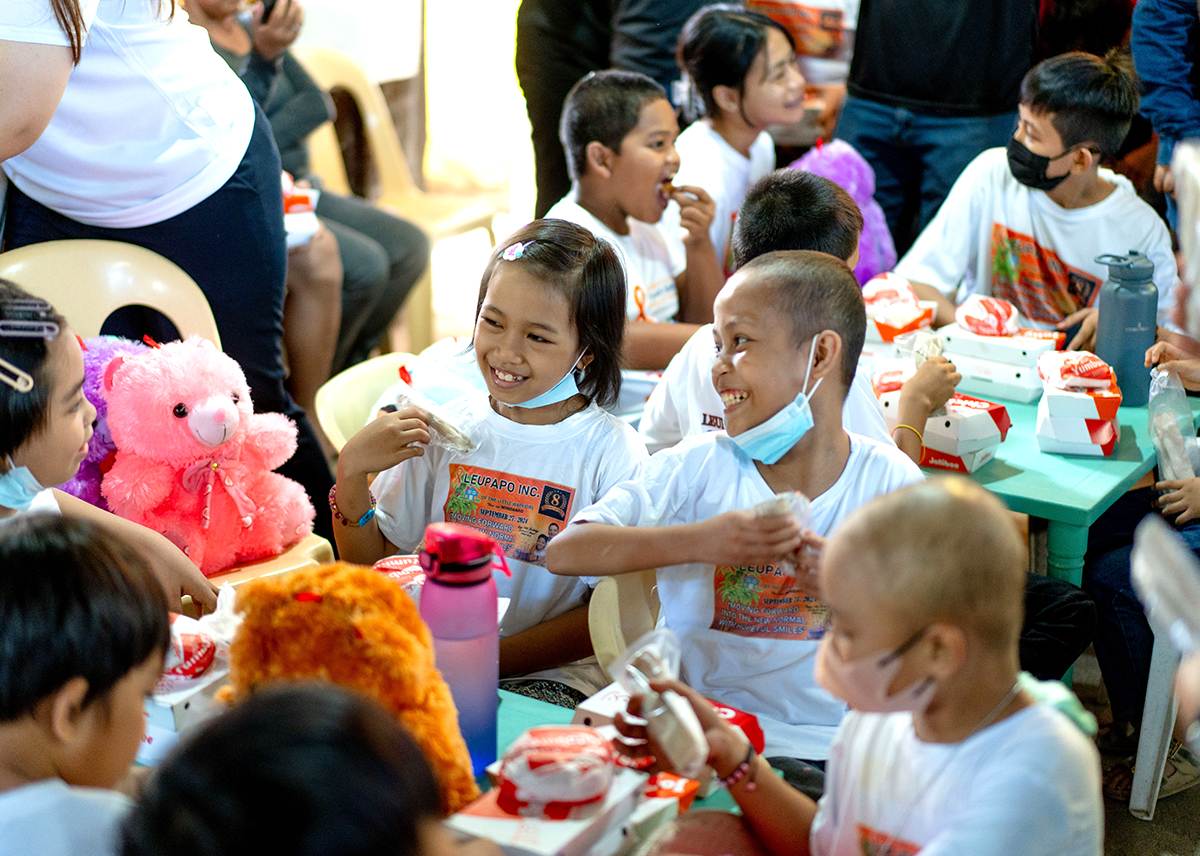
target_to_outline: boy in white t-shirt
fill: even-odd
[[[170,636],[167,598],[144,557],[131,546],[89,520],[42,513],[22,516],[0,528],[0,660],[0,856],[103,856],[118,853],[117,828],[132,804],[126,796],[111,789],[129,772],[144,732],[143,701],[160,677]]]
[[[936,856],[1101,856],[1104,823],[1098,752],[1084,732],[1054,707],[1037,702],[1036,682],[1018,674],[1017,647],[1027,549],[1002,504],[979,486],[958,476],[905,488],[871,502],[847,519],[822,551],[819,581],[830,619],[817,655],[817,680],[852,706],[834,738],[826,773],[826,793],[818,804],[784,785],[765,768],[741,734],[719,718],[697,694],[680,684],[667,684],[688,695],[706,732],[711,766],[727,784],[749,826],[772,855],[855,856],[867,853]],[[645,728],[619,717],[617,727],[634,740],[646,737]],[[655,747],[639,743],[630,753],[645,755]],[[675,852],[695,852],[675,840]]]
[[[680,163],[673,144],[679,133],[675,112],[661,86],[643,74],[613,70],[591,73],[572,88],[564,104],[560,133],[573,180],[572,192],[552,207],[545,217],[569,220],[610,241],[617,249],[627,272],[627,326],[625,356],[627,368],[662,369],[699,325],[712,320],[712,302],[725,280],[708,232],[716,209],[712,199],[701,187],[671,185]],[[654,226],[672,199],[679,205],[685,233],[682,256],[676,244],[667,242]]]
[[[1097,321],[1097,298],[1108,267],[1095,261],[1098,255],[1139,250],[1155,264],[1154,280],[1159,292],[1159,324],[1168,324],[1177,272],[1167,227],[1150,206],[1140,199],[1127,179],[1099,166],[1103,159],[1117,152],[1139,107],[1138,88],[1129,57],[1114,50],[1105,59],[1078,52],[1053,57],[1032,68],[1022,82],[1018,125],[1006,151],[998,148],[984,151],[962,172],[937,214],[896,267],[896,272],[912,281],[921,298],[938,300],[937,324],[953,322],[955,304],[973,293],[1001,297],[1015,304],[1025,325],[1073,332],[1067,348],[1091,347]]]
[[[714,334],[720,349],[711,373],[723,400],[726,431],[694,437],[649,459],[640,478],[616,486],[600,501],[582,512],[549,545],[546,564],[552,572],[571,575],[609,575],[656,567],[663,621],[681,637],[683,678],[705,695],[757,715],[765,733],[769,758],[823,760],[846,707],[814,683],[812,666],[825,608],[778,565],[796,559],[808,539],[829,534],[849,512],[873,497],[923,478],[914,463],[893,446],[847,433],[841,423],[842,407],[865,335],[866,316],[857,281],[845,263],[821,252],[793,251],[763,255],[738,270],[716,300]],[[780,492],[795,489],[812,498],[811,530],[802,531],[792,515],[757,517],[753,507]]]

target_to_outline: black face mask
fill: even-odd
[[[1047,177],[1046,171],[1050,163],[1071,153],[1073,148],[1053,158],[1036,154],[1014,136],[1009,141],[1007,149],[1008,164],[1013,177],[1020,183],[1030,188],[1045,191],[1051,191],[1061,184],[1071,173],[1055,177]]]

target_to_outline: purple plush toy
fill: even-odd
[[[135,355],[148,350],[147,345],[113,336],[97,336],[84,340],[84,359],[85,373],[83,393],[96,409],[95,429],[88,445],[88,452],[75,477],[61,486],[61,490],[103,509],[109,508],[99,492],[103,473],[102,464],[117,450],[107,426],[107,401],[104,388],[104,374],[106,366],[114,357]]]
[[[860,259],[855,268],[855,275],[861,285],[877,274],[892,270],[897,260],[897,254],[881,208],[873,198],[875,183],[874,173],[868,162],[851,146],[841,139],[825,144],[820,143],[789,166],[828,178],[846,190],[860,208],[864,222],[859,244]]]

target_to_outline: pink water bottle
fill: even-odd
[[[434,523],[427,527],[420,563],[427,575],[420,597],[420,614],[432,633],[436,665],[449,687],[458,712],[459,725],[471,756],[474,773],[477,777],[497,756],[498,660],[499,646],[497,607],[498,597],[491,571],[498,566],[509,572],[493,539],[465,526],[449,523]]]

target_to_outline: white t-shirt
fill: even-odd
[[[958,744],[928,744],[915,737],[911,713],[877,714],[850,712],[837,732],[826,769],[825,790],[811,829],[810,844],[813,856],[854,856],[878,850],[893,836],[896,840],[888,853],[928,856],[1101,856],[1104,824],[1099,758],[1093,743],[1063,715],[1047,705],[1034,704]]]
[[[15,514],[0,519],[0,525],[8,523],[28,514],[41,513],[46,513],[60,515],[61,511],[56,498],[52,489],[46,487],[35,496],[29,508],[23,511],[18,510]]]
[[[124,794],[97,788],[72,787],[59,778],[50,778],[0,793],[0,856],[105,856],[118,852],[118,826],[133,805]]]
[[[1158,323],[1169,325],[1177,273],[1167,228],[1151,207],[1139,198],[1127,178],[1101,168],[1099,176],[1116,186],[1106,199],[1080,209],[1063,209],[1043,191],[1030,189],[1012,178],[1004,147],[981,152],[963,171],[936,215],[894,269],[899,276],[931,285],[959,304],[971,294],[1000,297],[1013,302],[1027,325],[1046,329],[1078,309],[1095,305],[1101,287],[1108,276],[1107,266],[1094,261],[1100,255],[1137,250],[1146,254],[1155,265],[1154,280],[1159,296]]]
[[[630,234],[620,236],[568,196],[559,201],[547,212],[546,217],[565,220],[581,226],[614,245],[626,271],[627,314],[628,320],[674,321],[680,309],[675,279],[687,268],[682,246],[667,242],[655,227],[631,217],[626,218]]]
[[[692,124],[680,134],[675,143],[680,159],[680,169],[672,181],[676,186],[689,185],[702,187],[714,199],[716,210],[710,229],[711,240],[727,277],[733,270],[730,248],[730,238],[735,217],[748,190],[757,181],[775,168],[775,152],[773,140],[765,131],[759,134],[751,145],[749,157],[742,155],[714,130],[706,119]],[[669,245],[684,248],[679,205],[671,201],[657,227]]]
[[[814,654],[824,630],[826,610],[817,600],[791,591],[789,577],[771,565],[735,568],[695,563],[658,568],[657,579],[662,621],[680,637],[682,678],[705,696],[757,715],[766,737],[765,757],[780,756],[823,760],[846,706],[817,685],[813,677]],[[620,483],[599,502],[578,514],[575,521],[627,526],[670,526],[700,522],[731,510],[748,509],[774,495],[751,460],[723,432],[690,438],[648,460],[639,479]],[[917,466],[895,447],[850,434],[851,453],[839,480],[812,501],[812,531],[827,537],[847,514],[872,498],[923,479]]]
[[[2,163],[6,174],[27,196],[68,217],[93,226],[132,228],[160,222],[184,212],[223,186],[243,159],[255,121],[254,105],[242,81],[211,48],[206,31],[190,24],[186,13],[168,0],[81,0],[80,5],[87,31],[80,58],[48,128],[28,150]],[[69,44],[46,0],[0,0],[0,39],[46,45]]]
[[[661,380],[647,400],[639,425],[639,433],[652,454],[674,445],[687,436],[724,429],[723,404],[712,382],[711,369],[715,358],[711,323],[701,327],[671,360],[663,373]],[[842,417],[844,430],[894,445],[882,416],[878,400],[871,389],[869,381],[862,373],[856,373],[844,404]]]
[[[770,14],[777,19],[783,19],[797,41],[796,50],[798,63],[807,83],[811,85],[830,84],[845,84],[853,51],[860,0],[806,0],[799,2],[761,4],[751,1],[747,5]],[[774,6],[769,10],[761,7]]]
[[[633,429],[593,404],[556,425],[522,425],[493,412],[486,395],[463,397],[445,406],[462,419],[479,448],[465,454],[430,445],[423,456],[411,459],[381,474],[371,487],[377,498],[377,518],[382,534],[403,553],[417,552],[429,522],[450,521],[470,526],[495,538],[505,554],[513,577],[494,575],[500,596],[512,598],[500,631],[502,637],[523,631],[586,603],[589,587],[586,579],[552,575],[545,567],[544,553],[535,553],[538,535],[553,536],[581,509],[596,501],[612,486],[636,476],[647,453]],[[607,682],[594,664],[591,668],[558,670],[538,675],[559,680],[585,692],[599,691]]]

